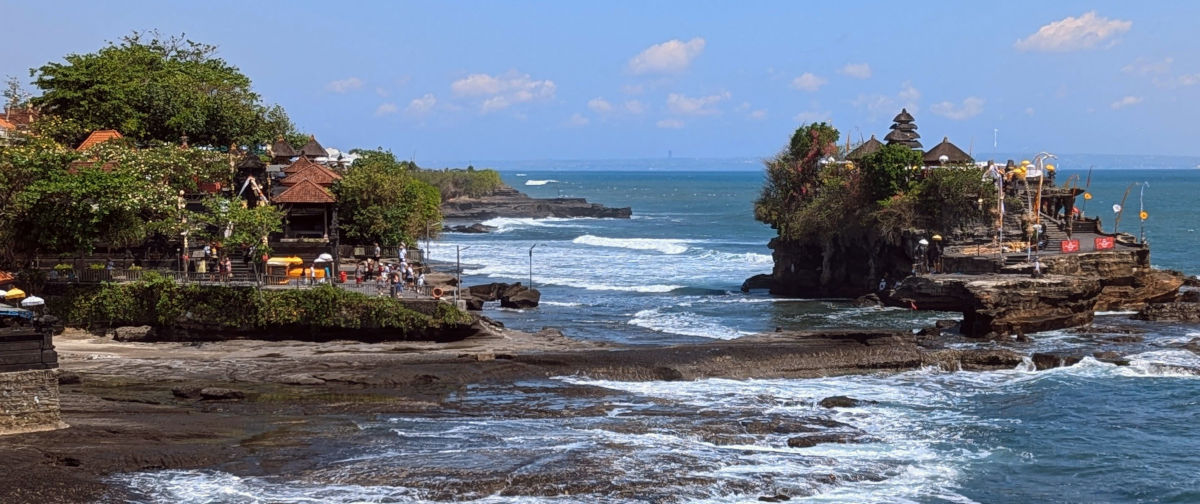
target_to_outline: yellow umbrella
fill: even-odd
[[[26,293],[18,288],[14,288],[6,292],[4,298],[8,300],[14,300],[21,299],[26,297]]]

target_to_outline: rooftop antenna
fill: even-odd
[[[993,158],[997,154],[998,150],[997,151],[998,141],[998,129],[994,128],[993,149]]]

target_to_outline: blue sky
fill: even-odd
[[[382,146],[418,161],[475,160],[647,158],[769,156],[782,147],[798,124],[825,119],[856,140],[886,133],[891,117],[905,105],[913,112],[927,148],[947,136],[962,148],[989,153],[997,129],[1000,151],[1080,153],[1197,155],[1200,105],[1200,2],[737,2],[346,2],[92,2],[50,6],[45,2],[0,0],[8,44],[0,54],[0,75],[27,76],[27,70],[72,52],[91,52],[133,30],[156,29],[220,46],[219,55],[245,72],[267,101],[282,104],[303,131],[315,133],[325,145],[345,148]]]

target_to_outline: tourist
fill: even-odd
[[[407,247],[405,243],[401,242],[398,248],[398,258],[402,263],[406,261]]]
[[[381,256],[381,249],[377,241],[373,245],[373,252],[372,256],[375,261],[379,261]]]
[[[364,264],[361,262],[357,262],[355,269],[355,281],[356,285],[362,283],[364,275]]]
[[[881,279],[879,282],[878,289],[881,293],[887,290],[887,274],[885,274]]]
[[[230,281],[232,278],[232,261],[227,254],[222,260],[221,265],[221,269],[222,279],[225,281]]]
[[[418,294],[424,293],[424,289],[426,280],[425,279],[425,274],[422,270],[417,277],[416,282],[416,290]]]
[[[364,280],[371,281],[374,277],[374,260],[370,258],[367,258],[364,270]]]
[[[313,262],[308,270],[308,275],[309,285],[316,285],[316,274],[315,276],[316,268],[316,264],[317,263]]]
[[[392,298],[396,298],[400,287],[399,282],[400,284],[399,275],[393,272],[389,276],[390,291],[390,295]]]

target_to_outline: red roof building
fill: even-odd
[[[98,130],[93,132],[77,147],[76,151],[84,151],[99,144],[110,140],[124,138],[117,130]]]

